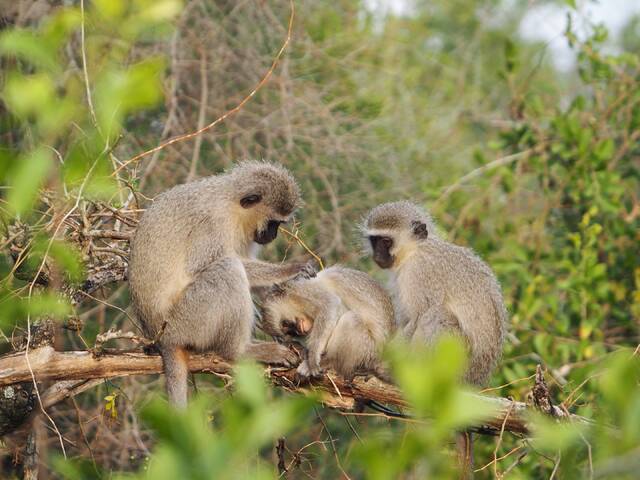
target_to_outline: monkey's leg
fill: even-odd
[[[266,287],[278,283],[284,282],[291,279],[301,273],[304,273],[311,270],[307,263],[303,263],[295,262],[283,264],[274,264],[254,259],[242,259],[243,264],[249,283],[252,288],[259,287]]]
[[[174,407],[182,409],[186,408],[187,404],[187,391],[188,363],[189,354],[186,350],[180,347],[168,346],[163,346],[160,348],[165,374],[166,389],[169,401]]]
[[[376,346],[360,316],[352,311],[348,311],[339,318],[327,343],[326,356],[329,364],[346,379],[351,379],[360,369],[373,369],[373,365],[376,355]]]
[[[313,327],[306,341],[307,349],[307,358],[298,366],[297,370],[298,374],[304,377],[315,376],[319,375],[321,371],[321,361],[323,353],[325,352],[330,338],[338,321],[339,315],[339,311],[340,299],[336,296],[327,292],[317,291],[315,300],[320,307],[314,319]]]
[[[173,306],[167,316],[169,320],[163,338],[166,344],[189,346],[201,351],[211,351],[227,360],[233,360],[245,350],[250,341],[254,315],[249,286],[240,258],[227,257],[214,262],[197,273]]]

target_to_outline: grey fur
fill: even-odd
[[[282,320],[293,320],[297,317],[306,316],[312,323],[312,328],[306,339],[307,359],[300,364],[297,371],[302,376],[315,376],[321,372],[321,364],[333,368],[346,378],[351,378],[354,374],[364,372],[381,372],[379,354],[393,327],[393,304],[385,289],[367,274],[359,271],[339,266],[333,266],[318,273],[315,278],[301,278],[290,281],[266,295],[263,301],[263,326],[267,332],[277,336],[284,336],[281,324]]]
[[[299,189],[291,174],[279,165],[252,161],[240,163],[228,172],[175,187],[157,197],[152,205],[143,215],[132,243],[129,277],[133,306],[147,336],[154,338],[160,334],[160,345],[165,365],[167,388],[171,402],[179,406],[186,405],[187,356],[180,354],[180,349],[209,350],[231,361],[245,350],[250,341],[254,318],[253,306],[250,291],[251,286],[270,285],[290,279],[300,271],[302,264],[272,264],[251,258],[255,232],[264,230],[269,220],[286,221],[300,202]],[[262,201],[250,208],[242,208],[240,199],[253,194],[261,195]]]
[[[394,202],[381,205],[371,210],[365,220],[363,231],[366,235],[381,235],[391,237],[394,242],[390,252],[393,256],[392,277],[392,289],[398,327],[408,340],[431,344],[444,332],[460,334],[469,349],[469,363],[465,378],[466,382],[477,385],[486,384],[501,354],[507,317],[500,285],[489,266],[470,249],[452,244],[438,236],[432,219],[423,209],[409,202]],[[412,234],[412,223],[417,221],[427,224],[428,238],[421,239]]]

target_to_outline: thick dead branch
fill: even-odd
[[[159,355],[150,355],[138,352],[112,351],[97,356],[88,351],[57,352],[52,347],[44,347],[30,352],[29,357],[37,381],[61,381],[46,392],[44,403],[48,405],[91,387],[101,379],[134,375],[159,374],[163,371],[162,361]],[[296,380],[294,368],[289,368],[291,359],[283,359],[280,345],[265,343],[253,345],[251,355],[266,365],[265,373],[274,384],[294,392],[317,392],[328,406],[336,408],[351,408],[356,400],[372,400],[401,408],[409,407],[399,389],[374,377],[357,377],[352,381],[347,381],[334,374],[325,375],[309,384],[301,385]],[[524,403],[496,397],[478,396],[496,406],[496,414],[481,425],[477,425],[473,430],[487,434],[497,434],[501,429],[519,435],[527,435],[529,430],[526,412],[533,408]],[[24,352],[6,355],[0,358],[0,387],[28,382],[31,378]],[[190,372],[197,373],[231,374],[232,365],[211,354],[191,354],[189,362]],[[588,419],[567,413],[552,405],[554,417],[582,423],[591,423]]]

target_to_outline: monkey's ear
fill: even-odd
[[[428,237],[428,233],[426,224],[422,222],[417,221],[413,221],[412,224],[412,230],[415,235],[419,238],[421,239],[425,239]]]
[[[244,197],[240,200],[240,204],[243,208],[247,209],[260,202],[262,198],[260,195],[256,194],[252,194]]]

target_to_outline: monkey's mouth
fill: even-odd
[[[270,220],[267,224],[265,229],[261,230],[256,230],[254,234],[254,241],[259,244],[263,245],[271,242],[277,238],[279,225],[284,222],[274,220]]]
[[[388,269],[392,267],[394,263],[395,258],[391,255],[387,256],[374,255],[373,259],[378,266],[383,269]]]

